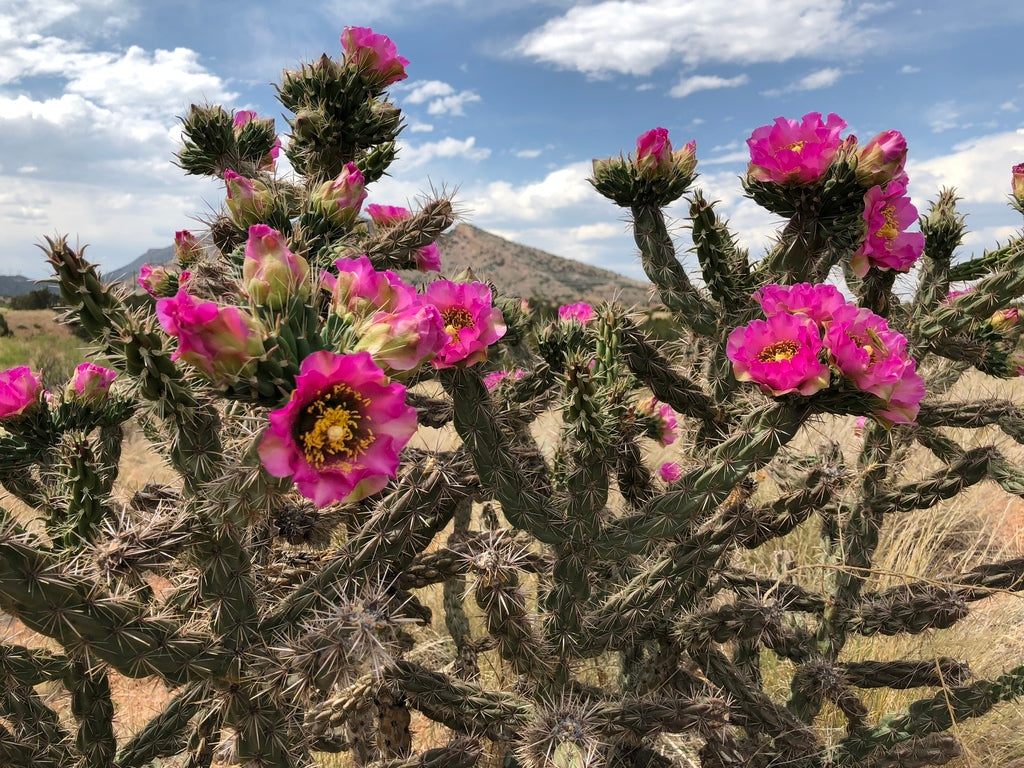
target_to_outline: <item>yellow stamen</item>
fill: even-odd
[[[761,362],[777,362],[791,359],[799,352],[799,347],[796,342],[788,340],[780,340],[766,347],[757,355],[757,359]]]
[[[358,395],[347,386],[339,384],[304,409],[301,421],[313,423],[297,435],[305,457],[309,464],[319,469],[333,459],[340,458],[344,464],[366,449],[373,439],[372,431],[359,428],[362,418],[361,407],[369,406],[369,400]]]
[[[471,327],[474,325],[473,317],[467,309],[460,307],[453,307],[442,311],[441,313],[445,328],[446,333],[454,340],[458,340],[459,332],[462,328]]]
[[[804,141],[799,141],[789,144],[787,148],[793,151],[798,153],[802,152],[806,142]]]
[[[878,229],[877,234],[885,238],[887,249],[892,250],[893,246],[893,241],[898,237],[899,233],[898,223],[896,219],[895,207],[892,205],[887,205],[882,210],[882,214],[886,220],[883,226]]]

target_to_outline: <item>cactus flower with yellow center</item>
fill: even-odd
[[[487,348],[505,335],[507,329],[500,309],[493,306],[490,289],[484,283],[458,283],[446,280],[440,280],[429,284],[421,300],[438,308],[449,340],[432,363],[438,368],[472,365],[487,359]]]
[[[918,213],[907,194],[905,184],[894,180],[884,187],[874,186],[865,194],[863,219],[866,227],[865,241],[851,259],[851,270],[859,277],[864,277],[872,266],[882,270],[908,271],[921,255],[924,247],[924,234],[906,231],[918,218]]]
[[[276,477],[291,477],[300,492],[320,507],[336,502],[353,502],[379,491],[396,472],[401,451],[417,429],[415,409],[405,403],[405,387],[391,381],[366,352],[346,355],[320,350],[303,359],[295,388],[286,406],[269,414],[270,425],[259,442],[258,453],[267,472]]]
[[[797,392],[803,395],[810,395],[829,385],[829,369],[819,358],[822,342],[818,325],[808,316],[801,314],[778,313],[734,329],[727,339],[727,356],[733,363],[734,373],[739,381],[751,381],[759,384],[765,393],[775,396]]]
[[[754,130],[747,142],[750,151],[749,176],[757,181],[791,185],[802,185],[812,183],[823,176],[841,145],[839,134],[848,124],[837,115],[831,113],[823,123],[821,113],[807,113],[800,121],[777,117],[773,125],[762,126]]]

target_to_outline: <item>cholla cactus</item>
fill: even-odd
[[[187,754],[188,765],[310,766],[317,752],[350,751],[357,765],[578,767],[683,765],[662,749],[664,735],[687,734],[702,767],[941,765],[960,750],[951,726],[1024,693],[1021,662],[994,680],[973,679],[965,659],[842,660],[850,636],[948,629],[991,593],[1024,589],[1024,559],[881,590],[867,589],[882,530],[903,512],[928,508],[989,477],[1011,495],[1024,496],[1024,473],[993,447],[966,449],[944,429],[993,426],[1024,443],[1022,411],[1013,401],[958,402],[941,397],[970,366],[1002,378],[1022,373],[1016,299],[1024,290],[1024,240],[953,265],[964,227],[952,191],[943,191],[912,233],[916,213],[905,195],[905,140],[891,130],[859,148],[837,115],[777,121],[753,132],[746,193],[789,221],[766,259],[752,263],[695,183],[696,147],[674,151],[664,128],[641,135],[635,155],[594,162],[594,187],[631,213],[642,264],[692,353],[681,357],[651,342],[621,308],[568,305],[551,326],[532,329],[520,302],[464,275],[415,290],[392,269],[437,269],[436,237],[454,221],[451,200],[429,200],[416,212],[385,206],[361,214],[365,191],[392,162],[402,117],[385,93],[407,64],[383,35],[346,29],[343,61],[327,57],[284,75],[278,97],[292,115],[286,152],[298,174],[291,182],[273,175],[278,143],[269,119],[194,106],[184,120],[183,170],[225,180],[226,208],[210,225],[210,250],[182,232],[178,272],[148,272],[145,296],[103,284],[83,254],[58,237],[45,245],[66,304],[111,369],[83,366],[63,393],[48,395],[27,367],[0,373],[0,482],[43,521],[31,527],[4,510],[0,522],[0,607],[62,649],[0,644],[0,764],[141,767],[161,758]],[[736,554],[765,545],[803,526],[821,528],[825,560],[817,592],[793,574],[746,571]],[[115,489],[124,423],[136,419],[181,481],[119,500]],[[134,678],[158,678],[172,693],[168,705],[126,742],[114,739],[109,669]],[[836,445],[801,457],[788,444],[823,413],[867,419],[855,482]],[[661,208],[686,195],[702,281],[694,280],[677,257]],[[907,711],[873,720],[861,691],[879,687],[927,689]],[[409,447],[416,426],[450,425],[459,437],[447,451]],[[900,459],[917,443],[945,465],[923,479],[902,477]],[[547,454],[533,439],[532,422],[552,407],[561,409],[561,436]],[[439,652],[423,590],[440,583],[448,641]],[[770,653],[791,664],[788,693],[764,684],[760,661]],[[645,446],[678,440],[689,454],[659,468]],[[35,687],[52,680],[70,693],[70,713],[52,708]],[[894,296],[894,277],[917,262],[919,281],[912,299]],[[439,726],[427,744],[410,727],[412,709]],[[845,718],[844,734],[819,728],[826,706]],[[756,489],[761,468],[774,469],[779,487]],[[846,274],[847,293],[824,282],[836,267]]]

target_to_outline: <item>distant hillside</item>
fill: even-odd
[[[625,306],[653,304],[648,285],[616,273],[515,243],[465,223],[461,223],[438,240],[445,275],[450,275],[470,265],[478,278],[490,280],[505,294],[527,298],[541,298],[560,303],[585,300],[593,303],[614,298]],[[123,267],[102,274],[106,282],[133,280],[143,264],[165,264],[173,261],[174,247],[170,245],[163,248],[154,248]],[[24,278],[0,278],[0,280],[19,280],[29,284],[25,292],[36,286]],[[406,276],[415,280],[417,274],[411,273]],[[0,295],[4,295],[0,281]]]
[[[593,302],[615,298],[626,306],[652,304],[649,287],[644,283],[577,261],[553,255],[538,249],[520,245],[465,223],[461,223],[450,232],[442,236],[438,241],[445,272],[451,273],[470,265],[478,276],[490,280],[505,293],[526,298],[540,297],[563,303],[582,300]]]
[[[174,257],[174,245],[161,248],[152,248],[130,263],[122,267],[102,274],[104,281],[109,282],[132,280],[137,276],[141,267],[148,263],[154,265],[165,264],[172,261]]]
[[[12,276],[0,275],[0,297],[10,297],[26,295],[34,290],[41,289],[47,289],[55,292],[57,287],[50,283],[37,282],[36,280],[19,276]]]

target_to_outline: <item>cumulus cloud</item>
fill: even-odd
[[[948,186],[955,187],[959,196],[968,204],[989,203],[1004,203],[1010,190],[1010,169],[1024,157],[1024,128],[976,137],[953,146],[953,152],[925,160],[909,161],[906,169],[911,180],[911,189],[915,194],[915,203],[921,208],[925,201],[916,197],[921,191],[931,197],[939,187]]]
[[[514,153],[515,157],[522,159],[532,159],[540,156],[544,150],[540,149],[522,149],[524,150],[519,150]]]
[[[769,4],[758,0],[735,0],[729,4],[709,3],[699,0],[602,0],[593,4],[577,5],[524,36],[515,49],[519,54],[598,77],[615,73],[645,76],[664,64],[679,61],[693,67],[711,62],[759,63],[784,61],[800,57],[833,56],[845,51],[863,51],[872,46],[874,32],[862,20],[879,9],[854,7],[843,0],[778,0]]]
[[[841,69],[832,67],[821,69],[804,76],[784,87],[779,89],[771,89],[763,92],[763,96],[774,97],[786,93],[797,91],[815,90],[829,87],[835,84],[843,74]]]
[[[476,137],[471,136],[461,140],[451,137],[447,137],[435,142],[429,142],[417,145],[411,145],[404,142],[399,143],[400,160],[404,172],[429,163],[437,158],[462,158],[475,161],[482,160],[490,156],[491,152],[490,148],[476,147]]]
[[[707,90],[738,87],[745,84],[750,80],[745,73],[729,78],[717,76],[698,75],[684,78],[670,90],[669,95],[678,98],[683,98],[701,90]]]
[[[399,91],[408,90],[408,94],[403,98],[404,103],[417,105],[427,103],[427,110],[429,115],[438,115],[447,114],[453,116],[465,116],[464,108],[465,104],[481,101],[481,97],[476,93],[470,90],[457,91],[453,86],[445,82],[437,80],[429,80],[403,84]]]

